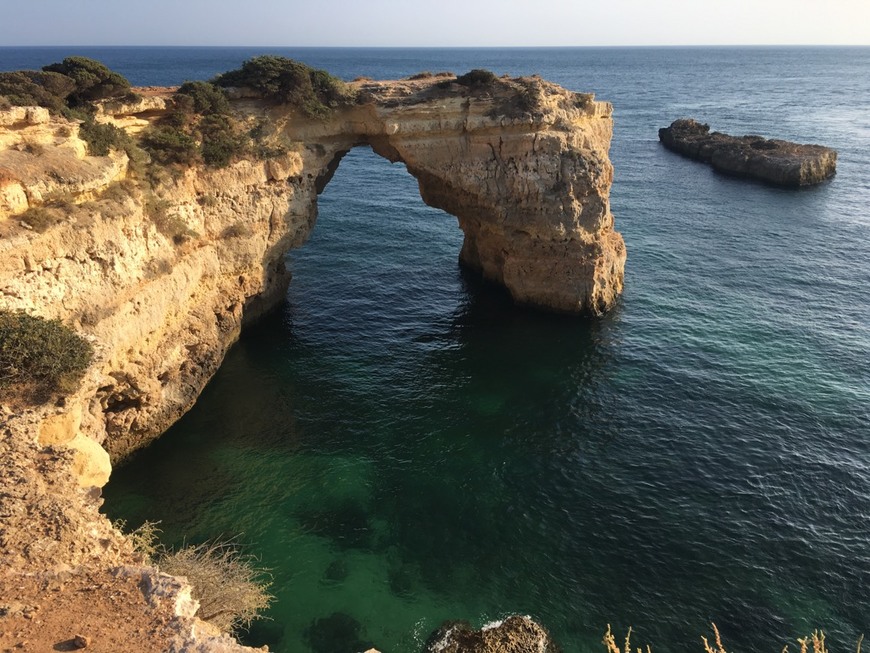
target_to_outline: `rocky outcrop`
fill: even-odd
[[[115,462],[159,435],[191,406],[246,323],[282,301],[290,278],[283,262],[288,251],[304,242],[316,222],[318,196],[349,149],[365,144],[389,160],[403,162],[418,180],[423,200],[455,215],[465,235],[460,260],[506,287],[518,302],[557,311],[602,313],[614,304],[622,289],[625,248],[608,207],[612,170],[608,155],[612,124],[610,105],[536,79],[504,80],[484,88],[469,88],[441,78],[355,84],[360,101],[319,120],[241,93],[232,103],[236,117],[261,133],[272,158],[245,157],[220,170],[198,166],[168,170],[148,184],[130,179],[128,156],[88,157],[76,123],[49,116],[45,111],[15,108],[0,112],[0,309],[19,310],[64,321],[93,343],[96,354],[77,391],[58,402],[42,406],[0,405],[0,443],[9,450],[0,459],[0,478],[4,487],[4,521],[0,535],[0,562],[20,576],[58,563],[91,570],[129,563],[135,558],[128,544],[97,511],[100,491]],[[140,103],[104,105],[96,118],[136,132],[160,118],[167,96],[153,90]],[[14,573],[6,585],[16,587]]]
[[[751,135],[736,137],[718,132],[710,132],[708,125],[699,123],[691,119],[678,119],[669,126],[659,130],[659,137],[663,145],[673,151],[693,159],[709,163],[719,172],[758,180],[783,187],[800,187],[819,183],[833,176],[836,171],[837,151],[818,145],[803,145],[790,142]]]
[[[559,653],[560,649],[546,630],[529,617],[515,615],[500,621],[485,625],[479,630],[475,630],[466,622],[447,622],[430,636],[424,648],[424,653]]]

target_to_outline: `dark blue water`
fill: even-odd
[[[386,651],[413,651],[442,618],[465,618],[479,624],[512,612],[530,613],[550,628],[568,651],[596,651],[608,622],[663,651],[696,651],[711,619],[720,626],[728,649],[778,652],[790,638],[824,627],[838,650],[850,650],[870,620],[870,48],[636,49],[522,50],[274,50],[343,76],[398,77],[423,70],[464,72],[476,66],[512,74],[538,73],[573,90],[592,91],[615,104],[613,211],[628,248],[625,295],[617,308],[600,321],[558,318],[514,309],[502,294],[461,275],[456,263],[461,237],[455,218],[422,205],[413,178],[365,149],[352,151],[321,198],[319,221],[308,244],[288,257],[294,275],[285,309],[244,336],[193,410],[159,442],[116,472],[106,490],[108,514],[136,522],[160,519],[169,544],[237,533],[273,572],[277,602],[269,620],[253,627],[248,641],[282,651],[350,652],[369,642]],[[684,115],[708,121],[717,129],[826,144],[840,150],[839,171],[834,181],[796,193],[731,179],[661,149],[655,130]],[[261,49],[76,49],[76,53],[97,57],[139,84],[168,84],[213,76]],[[0,49],[0,68],[32,67],[60,59],[72,50]]]

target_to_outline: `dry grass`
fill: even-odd
[[[46,231],[54,225],[60,223],[63,219],[59,212],[46,207],[38,206],[40,207],[32,207],[16,217],[22,222],[38,233],[42,233]]]
[[[173,575],[186,577],[194,588],[193,595],[200,603],[198,617],[225,632],[230,632],[248,626],[274,599],[268,591],[271,582],[263,579],[264,571],[256,567],[256,560],[240,553],[237,546],[232,542],[211,541],[197,546],[189,546],[160,556],[158,564],[162,571]]]
[[[248,237],[253,235],[253,228],[249,225],[241,222],[237,222],[228,226],[222,231],[221,236],[226,239],[233,238]]]
[[[706,653],[727,653],[722,644],[720,634],[715,623],[711,623],[712,628],[715,636],[715,643],[716,647],[715,649],[711,647],[706,637],[702,636],[701,638],[705,648]]]
[[[608,652],[609,653],[632,653],[630,640],[633,628],[629,627],[624,643],[624,647],[621,652],[616,643],[614,635],[612,633],[610,624],[608,624],[607,631],[604,636],[603,643]],[[636,653],[651,653],[651,649],[650,645],[646,645],[645,651],[640,647],[636,647]]]
[[[829,653],[825,643],[825,636],[823,631],[814,631],[810,636],[796,639],[800,647],[799,653],[809,653],[810,645],[813,653]],[[632,629],[629,628],[622,651],[617,644],[609,623],[602,642],[608,653],[632,653],[630,641]],[[715,623],[710,623],[715,637],[712,645],[705,635],[701,637],[706,653],[727,653],[722,642],[719,631]],[[636,648],[636,653],[652,653],[651,648],[648,644],[644,650],[639,647]],[[864,635],[862,634],[857,641],[856,653],[860,653]],[[783,648],[782,653],[787,653],[789,649],[788,644]]]
[[[258,567],[256,558],[242,554],[234,541],[212,541],[194,546],[187,546],[175,551],[165,549],[158,541],[159,522],[146,522],[126,535],[134,548],[146,561],[157,565],[164,573],[185,577],[193,589],[192,596],[201,603],[196,617],[215,626],[224,632],[232,632],[246,627],[268,607],[274,598],[268,591],[271,584],[267,571]],[[113,523],[116,529],[123,531],[127,525],[122,519]]]
[[[199,234],[188,227],[182,218],[171,212],[172,204],[166,200],[152,195],[146,199],[145,212],[161,234],[172,240],[174,244],[179,245],[191,239],[199,238]]]

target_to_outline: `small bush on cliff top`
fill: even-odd
[[[197,144],[193,137],[180,128],[167,125],[148,130],[142,139],[142,145],[151,155],[154,161],[161,164],[170,164],[175,163],[185,165],[190,165],[196,161],[197,153]]]
[[[17,71],[0,73],[0,96],[4,96],[8,104],[18,106],[42,106],[57,114],[62,114],[69,118],[83,119],[94,110],[90,104],[96,100],[125,97],[130,94],[130,84],[123,76],[112,71],[99,62],[83,57],[68,57],[61,62],[46,66],[40,71]]]
[[[490,71],[483,69],[474,69],[456,78],[455,83],[469,87],[481,87],[488,86],[494,83],[497,79],[496,75]]]
[[[24,313],[2,310],[0,314],[0,390],[21,389],[32,401],[41,401],[54,392],[72,392],[93,358],[93,346],[58,320],[50,320]]]
[[[197,546],[191,546],[162,554],[157,560],[160,570],[173,575],[186,577],[193,588],[193,597],[200,602],[198,617],[225,632],[230,632],[249,625],[274,599],[268,591],[271,582],[263,579],[264,571],[256,567],[255,559],[240,553],[238,547],[231,542],[207,542]]]
[[[226,116],[213,114],[204,117],[199,121],[198,129],[202,140],[200,148],[204,163],[216,167],[225,167],[231,162],[233,158],[244,153],[247,149],[247,137],[241,134],[236,133],[233,122]]]
[[[112,71],[102,63],[85,57],[75,56],[65,58],[62,62],[53,64],[43,67],[42,71],[58,73],[72,80],[75,84],[74,88],[65,98],[68,106],[73,107],[82,105],[97,100],[122,97],[130,93],[130,84],[128,80],[118,73]]]
[[[218,76],[212,82],[221,87],[247,87],[259,92],[267,99],[280,103],[291,105],[311,117],[325,117],[333,108],[354,103],[354,96],[343,81],[322,70],[318,70],[296,61],[278,56],[260,56],[245,61],[240,69],[229,71]]]
[[[146,522],[126,534],[127,539],[146,562],[156,564],[163,573],[185,577],[193,589],[192,596],[201,603],[197,617],[212,624],[224,632],[231,632],[249,625],[252,620],[259,617],[259,613],[267,608],[274,598],[268,591],[271,583],[267,578],[267,571],[258,567],[253,556],[242,554],[234,541],[221,542],[216,540],[195,546],[191,545],[174,551],[165,549],[159,542],[159,522]],[[117,519],[112,526],[121,531],[126,531],[126,521]]]
[[[176,96],[185,96],[190,99],[190,110],[203,115],[218,114],[227,115],[230,111],[230,106],[224,89],[209,82],[199,81],[185,82],[176,92]]]
[[[158,126],[146,132],[142,140],[143,146],[157,163],[168,164],[193,165],[201,159],[205,164],[214,167],[226,167],[236,157],[248,152],[248,137],[240,133],[237,121],[232,118],[229,102],[223,89],[208,82],[185,82],[173,96],[173,107]]]
[[[100,124],[91,119],[81,123],[79,130],[79,137],[86,142],[90,156],[107,156],[111,149],[124,150],[133,146],[132,138],[122,129],[110,124]]]
[[[0,96],[5,96],[10,105],[19,106],[44,106],[54,113],[62,113],[66,107],[65,100],[68,94],[75,90],[75,82],[66,76],[52,72],[28,71],[0,72]]]

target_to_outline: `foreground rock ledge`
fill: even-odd
[[[754,179],[784,187],[798,187],[817,184],[833,176],[836,171],[837,151],[818,145],[800,144],[752,135],[737,137],[717,132],[709,132],[709,125],[700,123],[692,119],[677,119],[668,127],[659,129],[659,139],[666,148],[690,158],[711,164],[714,169],[722,173]]]
[[[7,601],[39,601],[45,573],[112,576],[113,570],[138,563],[129,542],[99,513],[100,493],[114,463],[161,434],[192,405],[245,324],[284,299],[289,277],[283,261],[287,252],[306,241],[317,217],[317,198],[350,148],[364,144],[391,161],[401,161],[418,180],[423,201],[454,214],[465,236],[460,260],[509,290],[517,302],[557,311],[601,313],[613,305],[622,290],[625,247],[614,227],[608,201],[613,172],[608,156],[612,128],[611,105],[533,78],[476,91],[444,79],[355,83],[361,101],[320,121],[240,92],[232,104],[236,114],[284,150],[272,159],[243,158],[220,170],[196,166],[169,171],[152,191],[130,183],[129,160],[120,151],[104,157],[88,156],[77,123],[49,115],[45,109],[16,107],[0,111],[0,309],[20,310],[65,322],[93,342],[96,354],[77,391],[61,401],[34,407],[0,405],[0,490],[3,494],[0,528],[0,593]],[[136,134],[164,116],[170,93],[151,89],[135,104],[105,104],[97,118]],[[236,648],[209,635],[188,616],[170,612],[160,619],[179,619],[172,646],[136,650],[216,651]],[[96,585],[88,596],[91,615],[110,623],[116,614],[109,592]],[[33,229],[22,216],[56,201],[63,205],[61,218]],[[169,606],[190,589],[180,585],[165,598]],[[0,638],[4,648],[17,646],[14,632]],[[526,89],[522,106],[512,88]],[[143,614],[142,629],[156,628]]]

